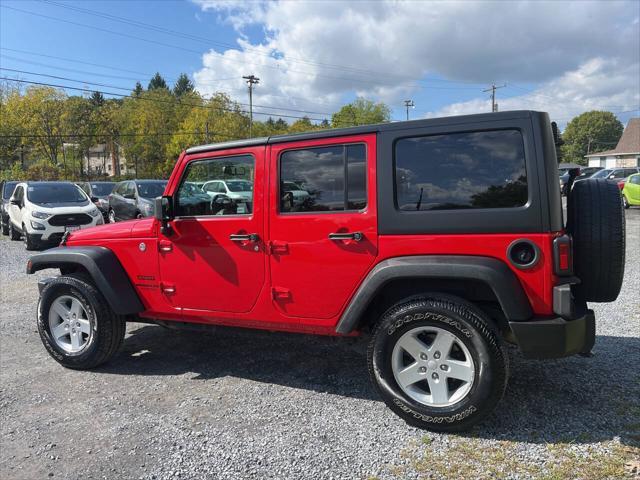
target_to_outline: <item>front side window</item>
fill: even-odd
[[[524,206],[528,199],[527,181],[523,138],[518,130],[455,133],[399,139],[395,146],[395,169],[396,205],[399,210],[407,211],[491,208],[510,208]]]
[[[194,161],[188,164],[180,186],[177,191],[175,204],[176,216],[210,216],[251,214],[253,210],[255,159],[250,155],[233,156]],[[225,184],[229,187],[227,191]]]
[[[303,212],[322,212],[360,210],[366,208],[366,147],[360,143],[352,145],[341,145],[286,151],[280,156],[280,213]]]

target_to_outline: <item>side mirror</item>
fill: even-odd
[[[19,200],[15,198],[11,198],[10,201],[11,204],[13,205],[20,206],[20,202]]]
[[[124,195],[124,198],[127,199],[135,199],[135,194],[133,193],[128,193]]]
[[[154,200],[154,217],[161,222],[161,232],[166,235],[168,235],[172,232],[169,223],[174,218],[173,205],[173,198],[170,196],[162,196]]]
[[[616,175],[612,174],[610,175],[609,175],[608,179],[613,179],[616,177],[614,176]]]
[[[93,203],[97,203],[99,201],[98,197],[94,196],[91,196],[90,198]]]

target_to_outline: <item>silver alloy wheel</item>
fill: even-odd
[[[474,361],[468,349],[458,337],[450,331],[434,326],[421,326],[408,331],[399,338],[393,349],[391,359],[394,378],[404,393],[414,400],[429,407],[446,407],[461,401],[470,391],[474,383],[475,373]]]
[[[59,348],[72,355],[78,354],[84,350],[91,340],[93,323],[89,318],[87,312],[81,303],[77,298],[68,295],[64,295],[55,299],[52,303],[49,310],[49,329],[53,340]]]
[[[110,209],[108,213],[109,224],[110,223],[116,223],[115,213],[114,210]]]

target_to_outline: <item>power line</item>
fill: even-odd
[[[28,14],[94,30],[141,41],[162,46],[181,50],[199,55],[203,55],[201,51],[157,41],[129,34],[59,18],[13,7],[0,4],[0,8],[4,8]],[[343,80],[351,82],[366,83],[377,85],[384,85],[397,87],[402,86],[408,88],[420,88],[455,90],[459,89],[464,90],[475,90],[475,87],[447,87],[427,86],[416,84],[402,84],[372,80],[365,78],[345,77],[326,75],[320,73],[289,69],[288,67],[287,72],[298,73],[312,77],[319,77],[337,80]],[[221,54],[213,50],[208,53],[214,54],[228,62],[237,63],[246,66],[248,62],[225,57]],[[283,73],[283,69],[279,66],[259,64],[255,63],[249,64],[257,67],[268,68]],[[455,82],[442,79],[443,82],[461,83],[463,82]]]
[[[75,87],[64,85],[23,80],[15,78],[4,77],[0,77],[0,80],[12,81],[21,83],[44,86],[86,92],[97,92],[106,95],[116,96],[130,99],[174,104],[178,103],[182,105],[198,108],[226,111],[234,113],[237,110],[223,107],[215,107],[204,105],[182,102],[178,100],[166,100],[155,98],[151,98],[140,96],[127,95],[123,94],[92,89]],[[306,116],[299,116],[280,114],[265,112],[254,112],[254,114],[272,117],[275,116],[287,118],[306,119],[320,122],[326,119],[313,118]],[[240,113],[247,113],[245,110]]]
[[[130,73],[140,75],[150,79],[155,74],[135,71],[112,66],[52,55],[43,54],[24,50],[8,48],[0,46],[0,50],[3,50],[41,57],[64,61],[74,63]],[[131,80],[140,81],[140,77],[120,77],[102,73],[94,73],[66,68],[55,65],[55,66],[3,55],[6,58],[12,59],[16,61],[79,73],[84,73]],[[315,101],[312,101],[306,98],[288,95],[281,95],[270,93],[268,95],[274,97],[299,100],[312,104],[325,105],[338,105],[338,102],[331,103]],[[222,82],[232,80],[237,80],[238,76],[212,79],[212,81]],[[215,84],[199,81],[198,84],[205,86],[210,86],[218,88],[220,86]],[[170,82],[175,83],[177,79],[166,77]],[[226,93],[230,95],[230,92],[223,92]]]
[[[80,83],[110,88],[127,91],[131,91],[133,89],[126,87],[114,86],[114,85],[99,83],[59,76],[35,72],[0,67],[0,70],[10,71],[16,73],[21,73],[31,75],[41,76]],[[320,115],[331,115],[331,113],[310,111],[297,109],[293,109],[285,107],[260,105],[255,105],[256,107],[265,109],[291,111],[301,113],[306,113]],[[235,102],[239,105],[245,106],[249,106],[247,103]],[[275,112],[271,115],[277,115]],[[203,99],[207,99],[204,95]],[[268,113],[267,111],[262,113]]]
[[[237,45],[217,41],[212,39],[174,30],[168,28],[146,23],[131,19],[93,10],[65,4],[51,0],[40,0],[45,3],[59,7],[80,12],[86,14],[154,31],[172,36],[201,42],[207,45],[215,44],[225,48],[236,49]],[[340,70],[353,73],[357,73],[365,75],[371,75],[392,77],[410,79],[410,77],[404,75],[358,68],[355,67],[315,61],[293,57],[288,57],[285,59],[289,62]],[[269,58],[274,59],[273,55],[256,48],[244,47],[244,51],[255,52],[255,54]],[[450,83],[460,83],[462,84],[474,82],[459,82],[443,79],[435,79],[431,80]]]

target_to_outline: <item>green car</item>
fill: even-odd
[[[638,174],[634,174],[628,177],[626,181],[625,185],[622,191],[623,202],[625,208],[629,208],[631,206],[640,206],[640,173]]]

